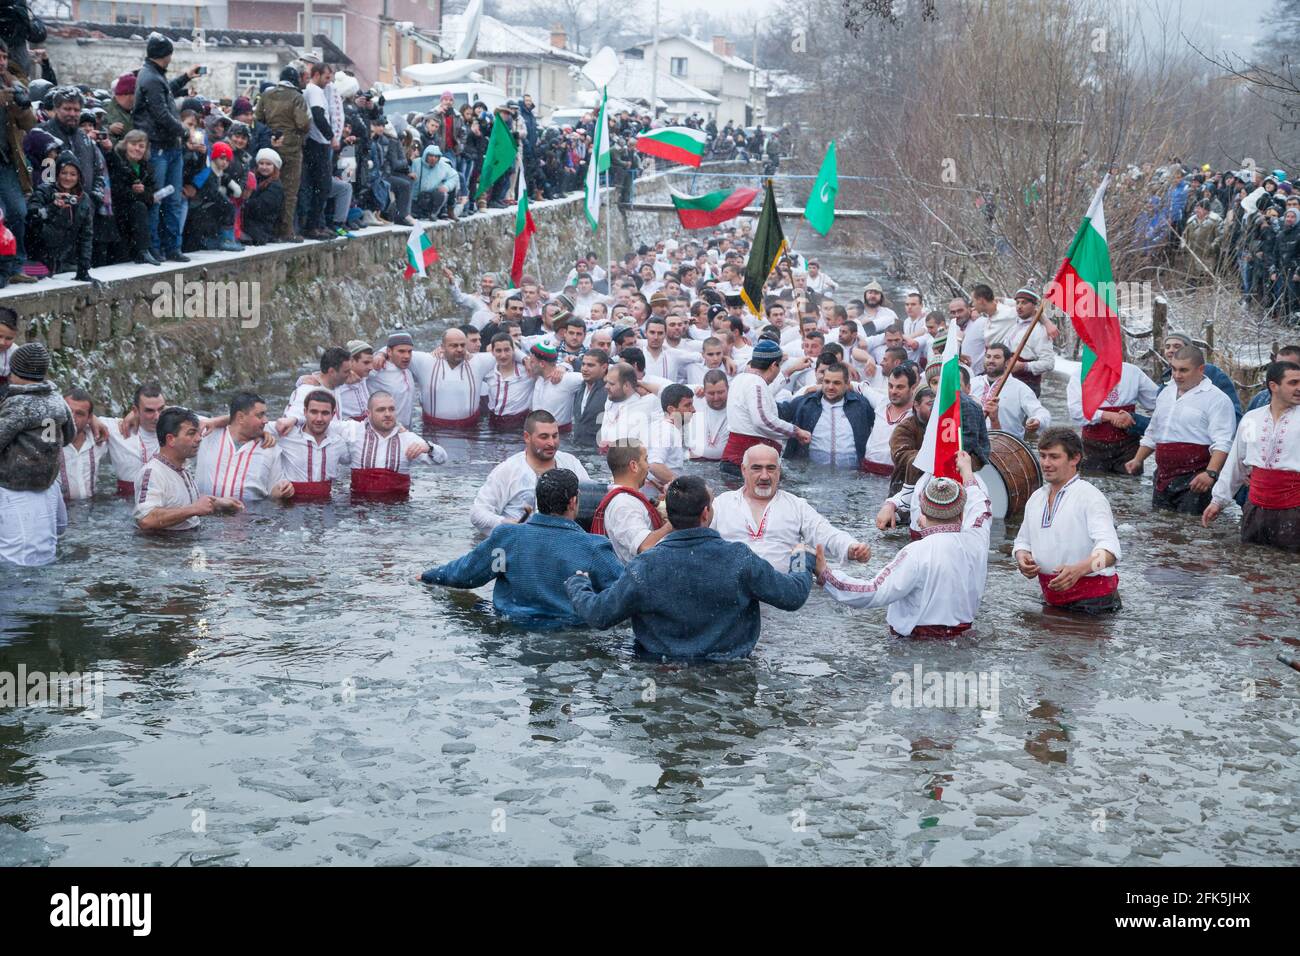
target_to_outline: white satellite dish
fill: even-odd
[[[483,9],[483,0],[471,0],[462,17],[464,28],[455,55],[456,60],[468,58],[473,51],[477,42]]]
[[[581,72],[598,90],[607,87],[609,83],[618,72],[620,65],[617,55],[611,47],[605,45],[582,67]]]
[[[420,85],[431,85],[441,83],[450,83],[465,79],[470,73],[488,66],[488,61],[480,59],[457,59],[434,63],[426,63],[412,64],[403,68],[401,74],[403,78]]]

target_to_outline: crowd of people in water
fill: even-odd
[[[1057,328],[1030,287],[1003,298],[985,284],[938,304],[911,290],[897,313],[878,282],[845,290],[812,259],[789,253],[771,271],[757,315],[740,298],[749,245],[739,229],[723,228],[706,238],[666,239],[609,264],[583,254],[555,292],[526,275],[517,289],[486,273],[468,290],[450,269],[443,274],[463,315],[446,323],[433,349],[420,349],[406,328],[394,328],[379,342],[321,343],[318,369],[300,377],[282,410],[252,391],[238,390],[220,415],[200,416],[150,381],[138,384],[129,406],[110,418],[97,396],[49,380],[50,354],[41,342],[18,343],[18,316],[0,307],[0,565],[40,566],[56,561],[69,501],[119,493],[140,533],[187,534],[260,498],[309,507],[348,493],[358,500],[403,501],[422,471],[449,461],[439,437],[492,431],[521,436],[522,448],[490,470],[467,509],[479,539],[462,558],[423,573],[426,584],[472,589],[495,581],[491,600],[500,614],[527,627],[607,627],[630,619],[639,651],[672,659],[725,659],[749,654],[759,637],[762,603],[794,611],[818,584],[835,600],[857,608],[885,607],[890,632],[910,638],[960,636],[975,624],[987,579],[992,519],[1005,514],[1016,467],[1034,472],[1013,548],[1015,566],[1054,608],[1093,615],[1119,611],[1121,545],[1107,495],[1082,476],[1090,472],[1136,482],[1153,456],[1152,505],[1208,524],[1238,505],[1244,543],[1300,551],[1300,345],[1281,348],[1245,409],[1234,385],[1188,337],[1174,332],[1164,341],[1165,374],[1155,378],[1131,363],[1100,409],[1085,421],[1078,372],[1055,376]],[[801,461],[881,486],[877,529],[907,528],[911,541],[875,568],[870,545],[828,521],[813,503],[781,487],[784,465]],[[930,475],[918,467],[948,336],[959,339],[961,440],[957,479]],[[1068,421],[1056,421],[1040,399],[1044,388],[1064,388]],[[604,469],[592,475],[572,450],[603,458]]]

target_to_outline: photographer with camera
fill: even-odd
[[[80,165],[73,153],[65,149],[57,158],[54,181],[39,184],[30,197],[28,231],[33,257],[45,264],[51,274],[75,270],[75,280],[87,282],[93,281],[89,272],[93,250],[94,199],[85,191]]]
[[[4,124],[0,138],[0,205],[3,209],[5,222],[17,241],[15,255],[0,260],[0,288],[11,281],[20,282],[35,281],[21,271],[26,257],[25,232],[27,209],[25,197],[33,187],[22,147],[25,134],[36,125],[36,117],[32,109],[24,76],[18,67],[9,63],[7,46],[0,40],[0,123]]]

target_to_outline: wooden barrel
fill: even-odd
[[[1036,453],[1021,440],[1004,431],[991,429],[988,433],[990,448],[990,461],[977,473],[989,491],[993,516],[997,518],[1017,520],[1022,516],[1029,498],[1042,484],[1042,474]]]

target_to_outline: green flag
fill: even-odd
[[[785,250],[786,246],[777,211],[777,205],[773,191],[772,182],[770,178],[766,182],[764,203],[754,234],[742,286],[741,297],[754,315],[759,315],[761,310],[763,286],[776,263]]]
[[[838,190],[837,166],[835,142],[831,141],[807,202],[804,212],[805,217],[816,232],[823,236],[827,235],[834,221],[835,198]]]
[[[515,164],[517,149],[506,127],[507,121],[498,115],[493,117],[490,134],[477,189],[474,196],[475,201],[498,180],[504,175],[509,173]]]
[[[589,159],[585,187],[584,211],[593,232],[597,231],[599,225],[600,205],[600,175],[608,170],[610,165],[610,158],[608,138],[609,132],[607,116],[607,90],[602,90],[601,106],[593,134],[594,138]]]

